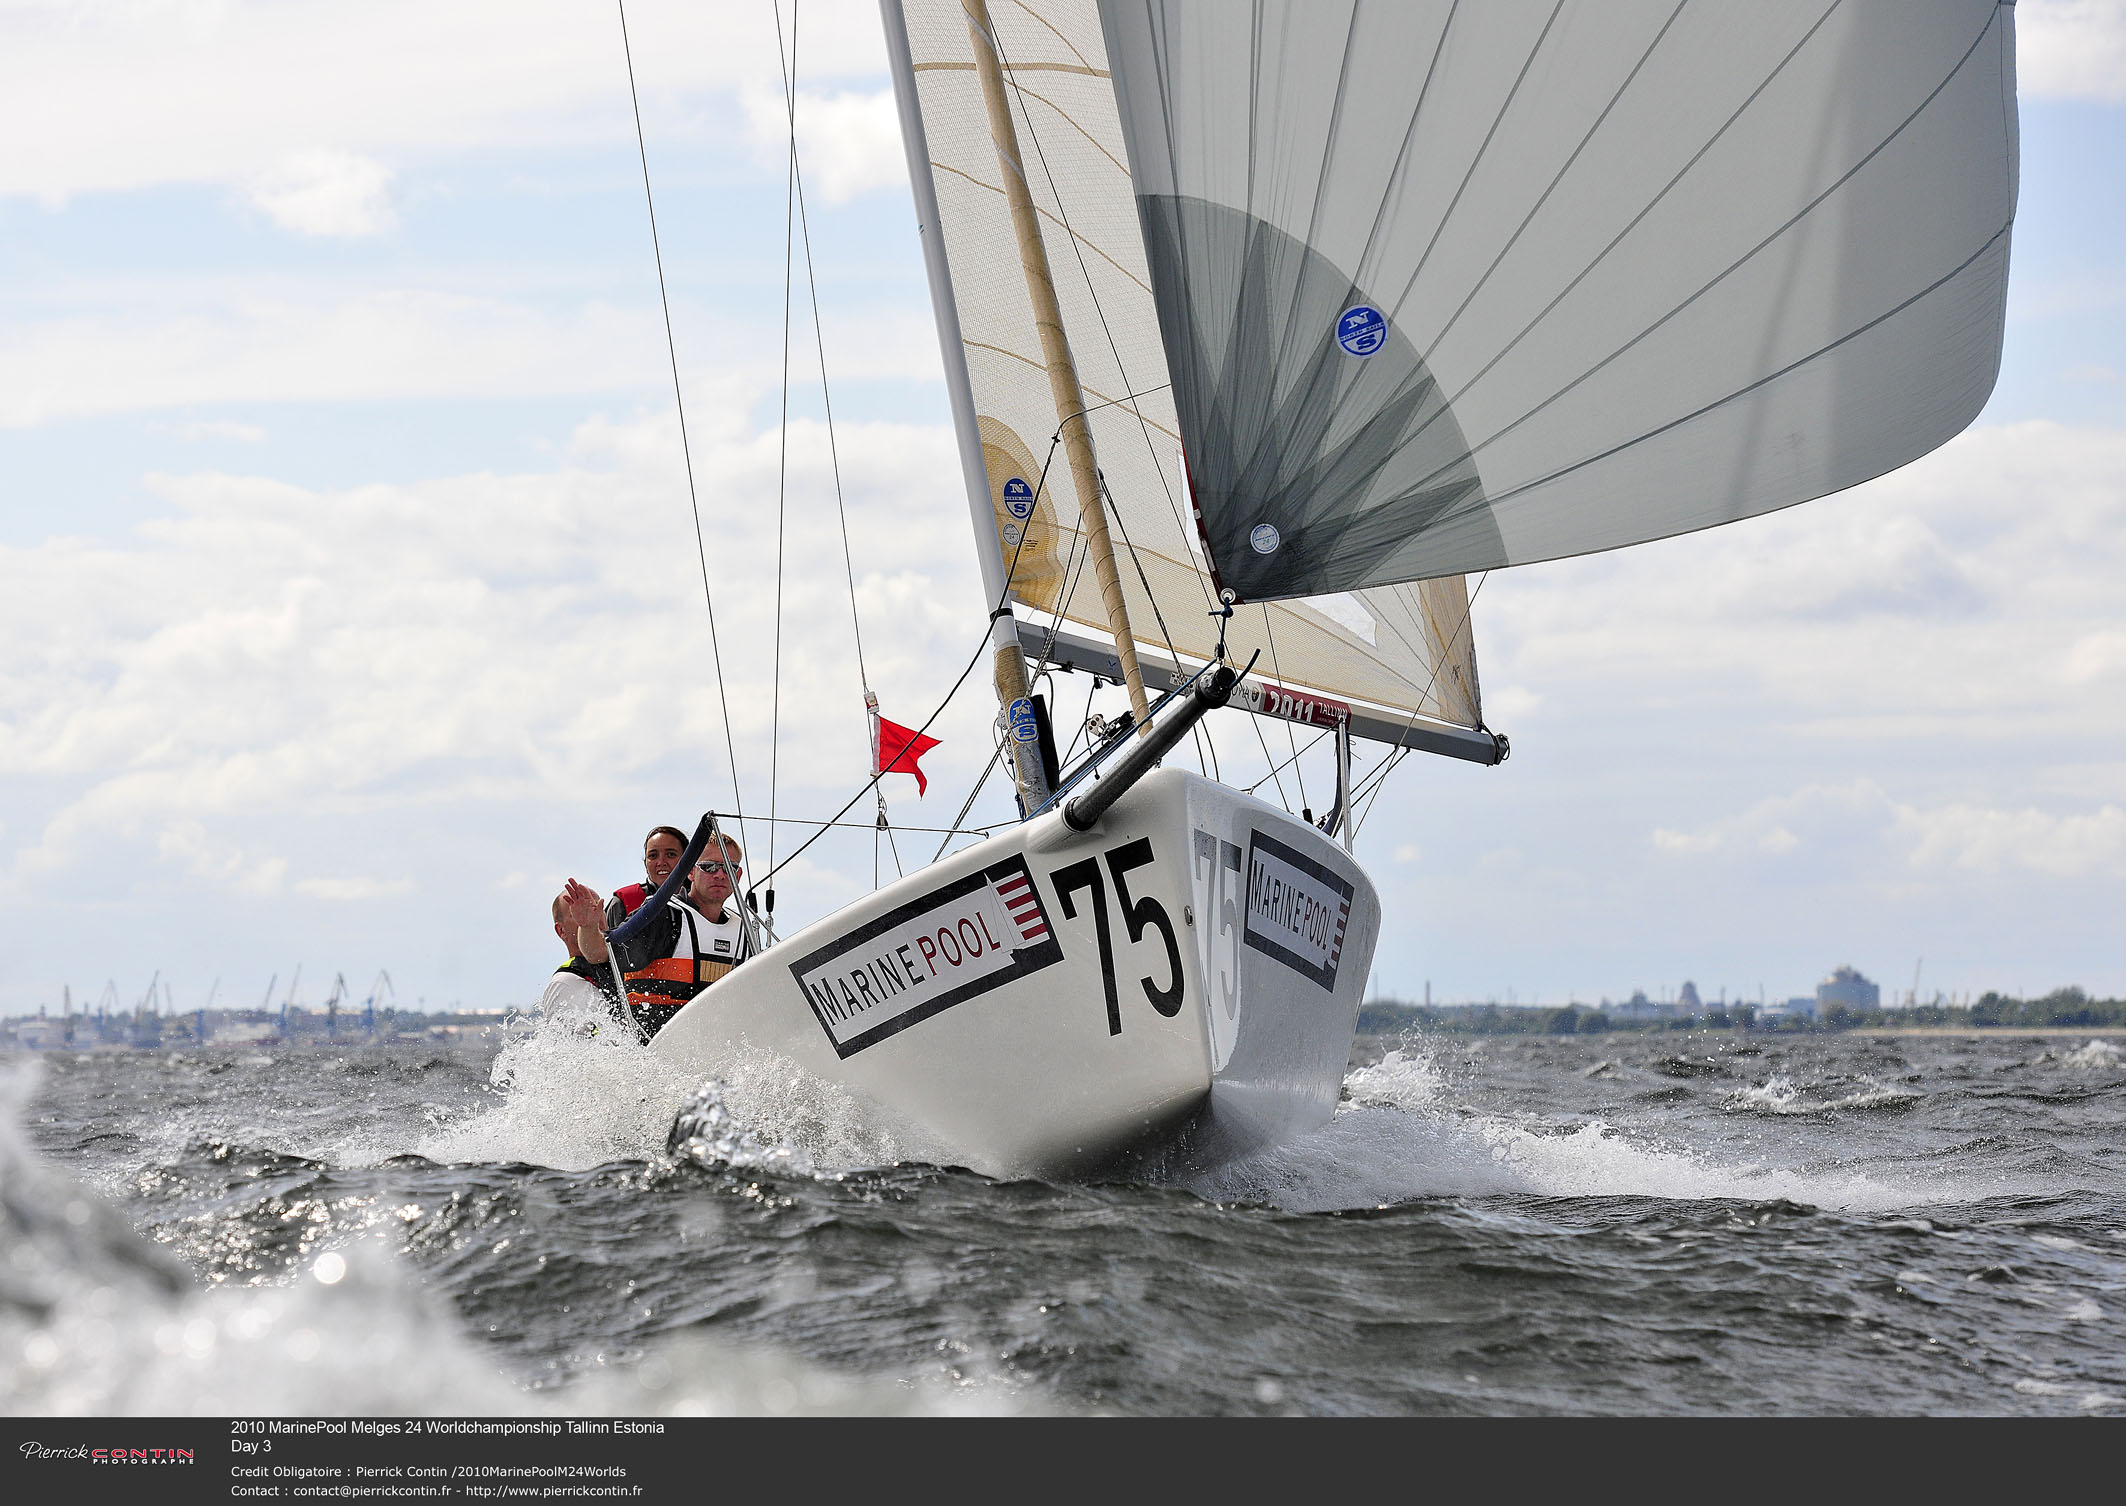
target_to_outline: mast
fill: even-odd
[[[1029,813],[1046,803],[1051,793],[1040,756],[1024,654],[1009,607],[1008,582],[989,486],[937,202],[901,0],[880,0],[889,56],[947,386],[986,598],[994,612],[990,632],[995,690],[1003,713],[1021,809]]]
[[[1079,379],[1066,336],[1044,242],[1026,179],[986,0],[963,0],[985,107],[1015,233],[1065,449],[1087,535],[1087,542],[1139,735],[1148,733],[1149,713],[1121,583],[1113,553]]]

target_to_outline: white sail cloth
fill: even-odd
[[[1181,436],[1097,7],[1093,0],[1002,0],[988,8],[1020,147],[1104,479],[1125,596],[1141,648],[1163,657],[1207,659],[1217,643],[1216,598],[1189,513]],[[1064,458],[1052,444],[1058,420],[981,92],[968,13],[960,0],[888,0],[887,26],[905,25],[914,93],[936,202],[941,236],[959,337],[945,358],[962,366],[975,410],[984,475],[971,479],[995,514],[1014,598],[1030,612],[1107,628]],[[1450,579],[1242,609],[1230,625],[1229,650],[1242,660],[1261,648],[1261,673],[1335,696],[1470,727],[1482,721],[1464,582]]]
[[[1976,417],[1998,370],[2017,168],[2012,7],[1989,0],[1485,0],[1260,0],[1248,7],[1195,0],[1103,0],[1100,6],[1179,414],[1215,575],[1247,601],[1341,591],[1600,550],[1736,520],[1856,484],[1927,453]]]

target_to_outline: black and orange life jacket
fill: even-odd
[[[690,1000],[707,987],[731,971],[735,963],[704,957],[664,957],[624,973],[629,1005],[636,1007],[649,1006],[675,1008]]]

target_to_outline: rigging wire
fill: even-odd
[[[1270,751],[1260,725],[1262,718],[1251,713],[1248,717],[1249,726],[1253,729],[1264,754],[1266,764],[1272,763],[1275,757]],[[1284,791],[1277,770],[1273,768],[1270,776],[1278,789],[1279,800],[1289,814],[1290,802]]]
[[[1390,772],[1412,751],[1406,740],[1416,721],[1419,712],[1414,708],[1408,715],[1398,739],[1381,765],[1351,792],[1351,802],[1354,808],[1362,793],[1375,797]],[[1491,571],[1481,573],[1475,589],[1469,591],[1459,624],[1448,640],[1447,648],[1461,641],[1464,634],[1470,630],[1474,605],[1488,581]],[[1434,661],[1433,674],[1419,698],[1420,706],[1430,694],[1445,657],[1445,651]],[[1351,830],[1355,839],[1358,826],[1354,820]],[[1367,814],[1372,806],[1372,799],[1368,797]]]
[[[1191,734],[1195,744],[1199,766],[1205,770],[1207,777],[1222,782],[1222,776],[1218,768],[1214,746],[1204,732],[1201,721],[1191,727]]]
[[[1362,823],[1369,815],[1389,775],[1409,753],[1409,749],[1397,748],[1369,777],[1364,810],[1355,814],[1352,823],[1352,833],[1354,840]],[[1360,796],[1354,792],[1352,802],[1355,807]]]
[[[1242,788],[1241,793],[1252,793],[1261,783],[1272,778],[1281,770],[1296,763],[1299,758],[1316,747],[1325,739],[1334,736],[1334,727],[1319,732],[1304,748],[1296,748],[1290,757],[1250,785]]]
[[[1078,733],[1074,735],[1070,748],[1071,753],[1075,753],[1080,739],[1085,740],[1089,752],[1091,745],[1091,724],[1093,702],[1099,686],[1098,678],[1092,678],[1087,695],[1085,712]]]
[[[1305,791],[1303,770],[1296,766],[1299,752],[1296,742],[1296,731],[1291,721],[1280,718],[1286,727],[1294,766],[1295,779],[1298,783],[1303,808],[1310,808]],[[1271,654],[1273,669],[1280,684],[1284,681],[1273,632],[1271,626],[1268,604],[1264,602],[1262,609],[1266,640]],[[1282,791],[1280,782],[1280,796]]]
[[[989,643],[991,624],[999,613],[1009,613],[1013,582],[1027,536],[1022,530],[1020,541],[1013,549],[999,597],[984,620],[981,633],[973,653],[944,697],[916,731],[919,737],[928,732],[967,681]],[[823,825],[821,829],[754,882],[762,886],[782,867],[789,866],[831,827]],[[838,823],[866,794],[877,790],[884,771],[875,771],[832,819]],[[1044,491],[1055,447],[1052,443],[1049,461],[1044,463],[1034,490],[1035,505]]]
[[[785,280],[783,317],[774,624],[771,670],[771,778],[770,817],[776,812],[779,788],[780,657],[782,643],[787,497],[790,341],[792,291],[793,223],[796,194],[797,142],[795,127],[795,79],[798,49],[798,0],[793,0],[788,52],[785,57],[780,0],[773,0],[778,48],[778,60],[784,81],[789,142],[786,173],[785,235]],[[776,829],[771,823],[769,835],[769,869],[775,867]]]
[[[897,877],[905,876],[898,853],[897,844],[892,826],[888,824],[883,806],[883,793],[880,792],[881,813],[874,827],[874,888],[880,884],[879,869],[878,835],[884,833],[888,848],[895,862]]]
[[[1038,678],[1045,673],[1062,617],[1062,603],[1068,600],[1073,587],[1074,571],[1083,567],[1078,551],[1084,540],[1084,530],[1072,530],[1072,544],[1064,565],[1062,590],[1051,618],[1038,663],[1030,674],[1029,679]],[[1035,485],[1032,504],[1029,508],[1027,526],[1022,529],[1007,569],[1003,600],[991,615],[992,621],[998,612],[1006,611],[1018,562],[1031,534],[1031,525],[1041,498],[1045,493],[1045,483],[1060,441],[1061,427],[1051,437],[1051,442]],[[983,771],[970,793],[958,819],[963,820],[999,759],[1003,758],[1005,746],[1001,741],[993,753],[991,762]],[[932,862],[937,861],[943,854],[946,843],[941,845]],[[1018,625],[1014,614],[1014,625]],[[1074,737],[1072,747],[1077,744]]]
[[[949,836],[986,836],[1003,825],[1014,824],[1010,821],[973,826],[957,825],[946,827],[915,825],[903,825],[897,829],[906,833],[939,834]],[[869,823],[792,817],[771,818],[780,824],[868,831],[873,829]],[[753,820],[763,823],[770,819],[756,815]]]
[[[992,757],[986,764],[950,828],[945,829],[944,839],[930,861],[934,863],[941,859],[954,836],[963,834],[960,828],[992,774],[1002,761],[1006,745],[999,741],[993,751]],[[923,828],[903,827],[904,830],[927,830]]]
[[[1152,589],[1139,555],[1119,506],[1112,506],[1110,510],[1122,534],[1126,549],[1151,607],[1163,641],[1178,673],[1183,665],[1182,657],[1172,640],[1172,634],[1166,622],[1156,594]],[[1113,503],[1113,494],[1107,487],[1104,474],[1099,474],[1099,487],[1109,502]],[[1206,773],[1199,744],[1196,748],[1200,772]]]
[[[1072,599],[1085,564],[1089,559],[1086,530],[1081,527],[1072,530],[1070,546],[1065,558],[1060,588],[1057,592],[1035,672],[1043,672],[1049,664],[1068,602]],[[1051,458],[1060,438],[1060,429],[1052,439],[1050,450]]]
[[[734,812],[739,823],[741,843],[749,845],[736,753],[707,562],[705,542],[683,406],[683,395],[658,233],[642,123],[623,0],[616,0],[630,89],[630,97],[636,129],[665,330],[699,563],[709,621],[712,654],[733,792]]]
[[[780,868],[788,866],[863,799],[864,795],[875,790],[883,773],[873,773],[821,829],[781,860],[779,864],[755,880],[756,885],[765,884]],[[927,732],[961,689],[981,658],[983,650],[989,642],[989,622],[985,619],[981,636],[972,655],[938,706],[917,730],[919,735]]]
[[[837,432],[833,412],[815,264],[809,233],[809,215],[794,124],[796,63],[797,0],[793,0],[788,62],[782,75],[791,130],[790,180],[807,276],[808,300],[813,323],[840,540],[843,547],[848,599],[860,686],[865,696],[868,741],[870,712],[876,707],[863,642],[845,495],[839,464]],[[883,789],[877,792],[879,815],[873,826],[875,888],[878,880],[878,833],[883,829],[894,856],[897,872],[903,871],[887,810]],[[786,257],[784,387],[784,449],[787,445],[788,365],[788,309],[791,293],[791,265],[786,222]],[[775,4],[779,60],[783,54],[780,6]],[[778,537],[778,602],[782,583],[781,533]],[[910,831],[935,829],[908,827]]]

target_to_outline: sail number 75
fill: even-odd
[[[1184,986],[1180,949],[1169,913],[1158,900],[1148,895],[1131,898],[1127,876],[1133,870],[1153,865],[1155,858],[1149,838],[1137,838],[1104,854],[1132,946],[1142,940],[1147,929],[1157,928],[1166,950],[1168,983],[1157,988],[1149,974],[1139,980],[1149,1002],[1158,1013],[1169,1018],[1180,1012]],[[1064,917],[1076,920],[1079,911],[1073,896],[1090,889],[1110,1035],[1122,1032],[1114,954],[1103,877],[1098,859],[1089,857],[1050,873]]]

